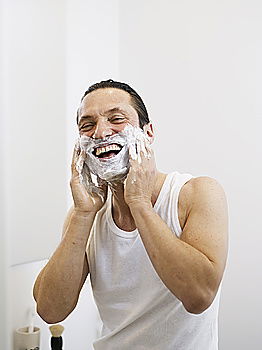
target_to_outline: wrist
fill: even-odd
[[[75,218],[77,218],[81,219],[81,218],[85,219],[85,218],[89,219],[95,216],[97,212],[98,211],[89,211],[81,209],[75,207],[73,210],[73,213],[72,213]]]
[[[94,212],[88,212],[80,210],[76,210],[74,209],[71,216],[70,223],[70,224],[74,226],[71,227],[75,227],[76,230],[81,236],[84,232],[84,236],[86,236],[86,233],[91,227],[92,226],[95,219],[96,213]]]
[[[96,214],[79,210],[76,210],[74,208],[70,217],[70,220],[63,236],[63,238],[64,244],[69,243],[71,244],[72,242],[77,243],[77,246],[81,245],[85,246],[87,242],[95,217]]]
[[[137,201],[133,201],[128,204],[129,207],[131,212],[133,213],[139,211],[152,211],[153,207],[151,201],[147,201],[135,200]]]

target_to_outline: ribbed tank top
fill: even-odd
[[[156,272],[148,256],[137,229],[130,232],[124,231],[117,227],[112,217],[111,195],[104,206],[98,213],[95,219],[87,248],[87,254],[90,271],[90,276],[94,298],[98,308],[103,325],[101,337],[93,343],[94,350],[218,350],[218,313],[220,288],[211,306],[201,314],[192,314],[186,311],[182,303],[165,286]],[[180,191],[183,185],[191,179],[193,175],[174,172],[167,175],[155,204],[153,208],[179,238],[182,232],[178,217],[178,200]]]

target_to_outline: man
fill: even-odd
[[[109,349],[209,350],[218,349],[217,321],[220,287],[227,256],[227,204],[223,189],[214,179],[177,173],[165,174],[157,170],[151,145],[155,134],[143,102],[136,92],[126,84],[109,80],[95,84],[85,93],[78,111],[78,123],[80,138],[80,147],[75,148],[73,157],[71,187],[74,204],[70,210],[65,221],[62,241],[36,280],[34,290],[39,315],[48,323],[57,323],[66,318],[76,306],[79,294],[89,272],[94,295],[103,324],[102,335],[94,344],[95,349]],[[114,159],[123,159],[125,152],[123,142],[116,143],[116,139],[125,139],[129,149],[128,164],[119,170],[115,164],[112,179],[105,176],[107,167],[111,166]],[[86,169],[87,183],[80,179]],[[97,184],[90,178],[97,175]],[[118,171],[122,175],[117,178]],[[94,146],[87,148],[93,142]]]

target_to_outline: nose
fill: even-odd
[[[98,120],[93,134],[92,137],[94,139],[104,139],[107,137],[112,135],[113,133],[113,132],[110,126],[110,122],[109,124],[108,121],[104,120]]]

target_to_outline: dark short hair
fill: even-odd
[[[114,88],[122,90],[128,92],[131,97],[131,103],[138,115],[139,119],[139,124],[141,128],[150,122],[147,110],[144,104],[142,99],[133,88],[131,88],[128,84],[116,81],[110,79],[108,80],[102,81],[98,83],[96,83],[90,86],[85,92],[81,99],[81,103],[82,102],[86,95],[98,89],[105,88]],[[77,111],[77,122],[78,124],[79,114],[79,108]]]

